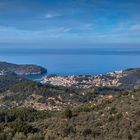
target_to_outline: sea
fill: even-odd
[[[131,48],[124,47],[114,48],[115,47],[109,48],[44,48],[22,48],[18,47],[14,48],[15,47],[9,48],[5,47],[5,48],[0,47],[0,61],[6,61],[11,63],[22,64],[34,64],[39,65],[48,69],[47,75],[54,74],[62,76],[73,75],[79,75],[104,74],[104,73],[113,71],[118,70],[124,70],[129,68],[133,68],[140,67],[140,48],[136,47],[136,48],[131,47]],[[33,79],[41,79],[39,78],[43,75],[38,75],[40,76],[33,77]]]

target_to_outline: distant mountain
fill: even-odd
[[[0,62],[0,72],[4,74],[10,74],[21,75],[19,76],[24,75],[31,75],[42,74],[47,72],[47,69],[44,68],[40,66],[34,65],[26,65],[28,64],[24,65],[19,65],[6,62]]]

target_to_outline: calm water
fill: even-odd
[[[116,70],[120,70],[135,67],[140,67],[140,49],[136,48],[108,48],[100,49],[102,48],[82,49],[30,49],[15,49],[11,49],[1,48],[0,51],[0,61],[6,61],[19,64],[37,64],[47,68],[48,70],[48,74],[68,75],[75,74],[99,74],[107,72]]]

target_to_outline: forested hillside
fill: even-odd
[[[13,138],[17,140],[17,139],[30,140],[59,140],[65,139],[69,140],[73,139],[84,140],[94,140],[92,139],[99,140],[140,140],[140,123],[139,119],[140,115],[140,110],[139,106],[140,104],[140,100],[139,91],[131,93],[125,93],[121,95],[108,96],[104,96],[104,98],[100,98],[92,103],[85,104],[72,108],[65,108],[64,111],[56,112],[46,112],[38,111],[31,109],[22,108],[9,110],[0,110],[0,121],[1,125],[0,130],[0,139],[5,140],[9,139],[10,140]]]

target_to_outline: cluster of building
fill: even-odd
[[[68,76],[66,77],[57,76],[53,77],[48,77],[50,78],[46,77],[45,77],[42,79],[42,83],[47,84],[45,83],[50,84],[56,86],[68,86],[69,87],[77,83],[75,79],[75,76]]]
[[[0,71],[0,76],[4,76],[6,73],[5,71]]]
[[[82,88],[99,87],[112,87],[116,86],[114,87],[121,85],[120,80],[120,78],[124,76],[123,71],[113,71],[115,72],[110,72],[103,75],[81,75],[77,76],[71,75],[73,76],[67,76],[63,77],[61,76],[47,77],[43,77],[42,82],[44,84],[50,84],[56,86],[62,86],[69,87],[74,86],[78,88]]]

